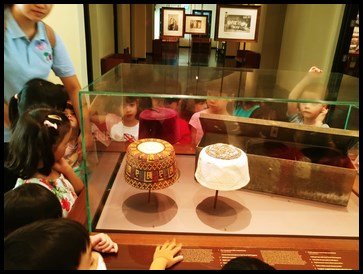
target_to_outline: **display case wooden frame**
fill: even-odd
[[[207,35],[208,16],[204,15],[185,15],[184,29],[184,33],[187,34]]]
[[[184,23],[185,9],[183,8],[161,8],[162,24],[162,36],[165,37],[183,37],[184,35]]]
[[[241,42],[252,41],[256,42],[258,37],[258,32],[260,13],[260,6],[234,5],[217,5],[216,25],[215,32],[215,40],[222,41],[237,41]]]

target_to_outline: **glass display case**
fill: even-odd
[[[320,73],[314,80],[320,86],[316,90],[311,87],[310,96],[291,96],[292,91],[306,78],[308,72],[233,68],[187,67],[161,65],[129,64],[124,63],[112,69],[80,92],[81,118],[81,128],[89,124],[82,119],[89,119],[94,142],[89,148],[83,141],[83,171],[87,193],[87,207],[88,227],[90,231],[136,231],[185,233],[281,235],[304,235],[358,237],[358,196],[351,190],[358,171],[353,162],[358,155],[359,127],[359,79],[348,75]],[[216,143],[230,144],[246,153],[248,161],[250,180],[247,186],[237,190],[219,192],[202,186],[194,177],[200,151],[204,147]],[[154,175],[150,175],[151,181],[150,187],[141,187],[146,181],[136,185],[127,181],[129,163],[127,159],[129,145],[146,138],[160,139],[168,142],[175,153],[176,169],[172,174],[177,178],[161,187],[152,187]],[[290,105],[300,110],[302,104],[318,105],[327,110],[319,119],[328,126],[323,127],[290,122],[287,112]],[[159,166],[156,172],[160,178],[170,173],[167,166]],[[210,110],[200,114],[199,124],[189,123],[198,111],[206,108]],[[337,227],[336,223],[345,223],[344,227]],[[310,222],[315,226],[305,225]]]

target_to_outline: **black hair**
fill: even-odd
[[[275,268],[259,259],[254,257],[242,256],[231,259],[222,268],[222,270],[275,270]]]
[[[136,103],[137,105],[137,111],[135,117],[135,119],[139,120],[139,116],[142,110],[140,107],[140,101],[139,97],[130,96],[126,96],[122,98],[124,98],[124,100],[123,104],[129,104]]]
[[[13,270],[17,269],[24,270],[76,270],[80,263],[81,255],[86,252],[90,244],[89,232],[79,222],[64,218],[50,219],[37,221],[22,227],[9,234],[4,240],[4,270]]]
[[[11,9],[9,8],[13,8],[11,7],[15,5],[13,4],[4,4],[4,10],[8,8]]]
[[[4,233],[7,235],[18,228],[38,220],[54,218],[62,218],[62,208],[60,203],[55,194],[43,186],[33,183],[27,183],[20,186],[9,191],[4,194]]]
[[[165,98],[164,101],[164,103],[169,105],[175,102],[177,103],[182,99],[178,98]]]
[[[55,109],[47,108],[38,108],[34,109],[30,109],[21,116],[13,133],[10,140],[8,160],[6,162],[6,167],[23,179],[30,179],[37,171],[47,176],[49,175],[55,162],[54,153],[55,147],[63,140],[65,136],[70,130],[70,122],[63,112]],[[42,160],[43,167],[38,170],[38,165]]]
[[[14,130],[18,119],[21,115],[31,107],[40,106],[47,106],[64,111],[65,107],[69,98],[67,93],[63,85],[57,84],[52,83],[43,79],[35,78],[30,80],[25,84],[20,92],[16,95],[12,97],[9,102],[9,117],[11,130]]]
[[[134,102],[138,103],[139,99],[138,97],[130,96],[126,96],[124,97],[125,99],[125,103],[134,103]]]

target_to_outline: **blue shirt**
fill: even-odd
[[[233,113],[233,115],[241,117],[244,117],[249,118],[254,111],[259,108],[260,108],[260,105],[255,105],[250,108],[246,110],[241,106],[235,109]]]
[[[6,8],[4,12],[5,23],[4,38],[4,102],[9,103],[10,98],[22,89],[26,82],[34,78],[41,78],[47,80],[52,69],[57,77],[67,77],[75,75],[75,69],[64,45],[59,35],[55,34],[55,46],[53,50],[46,34],[44,23],[40,22],[37,23],[37,32],[31,42],[19,26],[11,13],[10,9]],[[10,141],[10,131],[4,128],[4,142]]]
[[[299,112],[296,113],[292,115],[289,115],[287,114],[288,121],[294,123],[300,124],[304,124],[304,119],[301,113]],[[325,128],[329,128],[329,125],[327,124],[322,124],[321,127]]]

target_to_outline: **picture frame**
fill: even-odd
[[[193,10],[192,13],[194,15],[204,15],[208,16],[208,18],[207,23],[208,23],[206,36],[209,38],[211,33],[212,16],[212,10]]]
[[[245,42],[250,41],[257,42],[258,38],[258,31],[260,16],[260,6],[250,5],[217,5],[216,23],[215,34],[215,40],[220,41],[234,41]]]
[[[183,37],[184,35],[184,25],[185,9],[183,8],[161,8],[162,22],[162,36],[165,37]]]
[[[184,26],[185,26],[184,31],[185,34],[194,34],[205,35],[207,34],[207,30],[208,18],[206,15],[185,15],[185,19]]]

